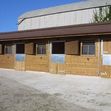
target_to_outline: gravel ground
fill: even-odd
[[[73,75],[57,75],[41,72],[23,72],[11,70],[8,70],[0,69],[0,84],[4,84],[0,86],[0,107],[2,108],[6,107],[10,108],[10,107],[19,109],[17,110],[10,110],[12,109],[6,110],[0,110],[1,111],[52,111],[91,111],[89,110],[98,111],[111,111],[111,79],[109,79],[98,77],[79,76]],[[9,102],[8,106],[5,106],[8,104],[4,104],[8,102]],[[18,95],[16,96],[13,95]]]
[[[92,111],[94,110],[89,110],[73,104],[70,104],[63,100],[56,97],[57,96],[50,95],[46,93],[43,93],[39,91],[32,88],[30,88],[13,80],[8,79],[3,77],[0,77],[0,111]]]

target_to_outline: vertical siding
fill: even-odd
[[[89,9],[85,10],[75,11],[69,12],[59,13],[50,15],[46,15],[38,17],[26,19],[18,26],[18,30],[21,30],[34,29],[44,28],[51,27],[63,26],[70,25],[79,24],[83,24],[92,22],[93,18],[93,14],[95,9]]]

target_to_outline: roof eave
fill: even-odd
[[[76,37],[74,36],[79,36],[94,35],[102,35],[111,34],[111,23],[101,23],[97,24],[87,24],[81,25],[65,26],[52,28],[38,29],[34,30],[20,31],[16,32],[4,33],[0,33],[0,41],[4,41],[17,40],[21,40],[36,39],[42,39],[57,38],[73,36]]]

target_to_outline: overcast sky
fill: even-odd
[[[55,6],[63,4],[71,3],[81,1],[79,0],[0,0],[0,32],[6,32],[13,31],[17,31],[17,20],[19,16],[25,12],[32,10],[38,9],[45,8],[53,6]]]

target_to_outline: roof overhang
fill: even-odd
[[[22,31],[12,32],[0,33],[0,41],[5,41],[20,40],[38,39],[52,38],[56,38],[60,37],[58,38],[73,36],[73,37],[77,36],[81,36],[83,37],[87,35],[102,35],[111,34],[111,23],[100,23],[98,24],[89,24],[79,25],[67,26],[52,28],[39,29],[33,30]]]

